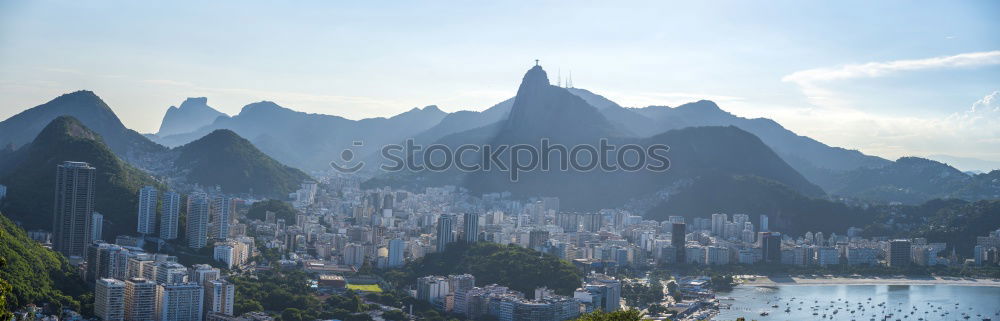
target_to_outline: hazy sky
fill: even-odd
[[[1000,2],[994,1],[761,1],[668,3],[556,1],[534,2],[495,1],[487,2],[331,2],[169,1],[0,1],[0,120],[65,93],[81,89],[93,90],[114,108],[126,125],[141,132],[155,132],[166,108],[193,96],[207,96],[211,106],[232,115],[249,103],[266,99],[300,111],[338,115],[353,119],[393,115],[416,106],[437,105],[444,111],[481,110],[513,95],[522,74],[539,58],[553,79],[571,72],[576,87],[588,89],[627,106],[674,105],[700,99],[714,99],[724,109],[744,117],[769,117],[794,131],[830,144],[890,158],[908,155],[943,154],[1000,161]]]

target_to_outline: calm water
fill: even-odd
[[[731,309],[721,308],[716,320],[734,320],[738,317],[759,321],[774,320],[829,320],[860,321],[881,320],[889,314],[894,314],[889,320],[934,320],[979,321],[985,319],[1000,320],[1000,287],[934,285],[789,285],[772,287],[739,286],[732,291],[718,293],[718,297],[730,297],[735,300],[719,300],[723,304],[732,304]],[[769,316],[759,316],[762,311],[770,312]]]

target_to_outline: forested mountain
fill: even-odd
[[[2,210],[9,218],[21,222],[26,229],[52,229],[56,166],[65,161],[83,161],[96,168],[97,173],[95,185],[95,210],[104,215],[104,238],[112,238],[116,235],[134,233],[136,226],[137,191],[143,186],[150,185],[163,189],[163,185],[147,174],[117,157],[104,143],[101,136],[84,126],[80,121],[68,116],[60,116],[47,125],[30,144],[20,149],[7,161],[0,165],[0,184],[8,186],[8,194]]]
[[[17,148],[29,143],[52,121],[61,116],[71,116],[77,119],[85,126],[100,135],[113,152],[120,157],[140,167],[145,167],[152,160],[150,155],[165,151],[166,148],[151,141],[136,131],[126,128],[110,107],[93,92],[83,90],[62,95],[44,104],[31,108],[0,122],[0,146],[12,145]]]
[[[73,308],[78,311],[81,305],[77,297],[87,291],[77,269],[70,265],[64,256],[45,247],[28,237],[25,231],[4,215],[0,213],[0,284],[7,283],[11,292],[5,303],[10,307],[22,307],[28,304],[44,305],[51,304],[51,312],[61,312],[61,307]]]
[[[206,136],[173,150],[177,156],[173,163],[176,171],[183,174],[188,183],[196,183],[207,187],[220,186],[225,193],[250,193],[285,199],[288,194],[297,190],[302,182],[309,179],[308,175],[299,170],[282,164],[263,153],[248,141],[230,130],[216,130]]]

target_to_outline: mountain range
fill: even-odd
[[[0,122],[0,164],[17,149],[28,144],[49,122],[61,115],[72,116],[99,135],[114,154],[141,170],[177,183],[197,183],[203,186],[219,185],[231,191],[233,186],[251,187],[244,182],[220,184],[223,180],[196,181],[186,179],[185,168],[177,168],[181,147],[221,130],[231,131],[226,144],[258,149],[262,154],[251,157],[259,160],[265,156],[294,168],[321,171],[329,169],[329,163],[340,159],[342,150],[350,149],[362,159],[377,165],[381,146],[412,139],[419,144],[441,143],[445,144],[517,142],[543,136],[556,138],[565,143],[607,136],[619,143],[651,144],[666,141],[672,142],[671,160],[705,164],[703,169],[665,178],[659,176],[631,178],[620,183],[641,182],[637,188],[645,193],[713,173],[712,165],[733,170],[738,159],[746,167],[726,174],[756,176],[777,181],[804,195],[841,197],[865,201],[916,203],[939,197],[955,197],[970,201],[995,197],[1000,194],[997,179],[1000,173],[964,174],[945,164],[928,161],[917,167],[913,157],[892,161],[850,150],[826,145],[808,137],[798,135],[767,118],[742,118],[727,112],[711,101],[703,100],[674,107],[654,106],[639,108],[624,107],[600,95],[584,89],[550,86],[545,78],[543,87],[522,83],[517,95],[482,111],[443,112],[435,106],[416,108],[392,117],[352,120],[336,116],[298,112],[267,101],[249,104],[232,117],[211,108],[206,98],[189,98],[178,106],[168,108],[158,133],[142,135],[125,127],[107,104],[91,91],[80,91],[63,95]],[[472,187],[476,192],[506,187],[486,172],[473,175],[412,175],[404,173],[390,177],[381,174],[373,182],[405,184],[415,181],[447,183]],[[756,152],[757,158],[739,157],[727,160],[703,159],[698,153],[728,155],[721,151],[706,151],[707,146],[737,147],[716,144],[715,138],[753,141],[748,148],[757,148],[756,142],[762,143],[770,153]],[[258,186],[252,190],[263,195],[280,196],[294,187],[301,171],[287,171],[280,166],[259,164],[276,172],[273,178],[283,181],[273,189]],[[525,192],[553,190],[547,177],[538,184],[520,183],[514,188]],[[708,129],[705,137],[689,137],[693,127],[732,127],[725,135],[721,129]],[[537,88],[545,92],[530,99],[520,89]],[[909,176],[923,177],[930,187],[904,178]],[[629,194],[626,189],[614,199],[641,197]],[[704,145],[696,146],[677,141],[683,137]],[[607,179],[595,174],[581,183]],[[759,165],[772,171],[750,170],[755,161]],[[777,155],[782,165],[770,158],[770,154]]]
[[[374,154],[385,144],[398,143],[405,137],[412,137],[439,123],[447,114],[434,106],[414,109],[389,118],[372,118],[355,121],[336,116],[298,112],[268,101],[247,104],[237,115],[230,117],[217,117],[209,124],[189,132],[163,136],[158,134],[150,137],[155,141],[167,146],[179,146],[193,141],[219,129],[228,129],[249,140],[264,152],[285,164],[308,170],[328,170],[330,161],[338,159],[343,150],[349,148],[362,157]],[[164,118],[163,126],[174,128],[180,126]],[[354,142],[360,142],[362,146],[356,146]]]
[[[788,165],[754,135],[733,126],[705,126],[671,130],[649,137],[636,137],[625,128],[614,124],[597,108],[567,89],[551,85],[544,70],[537,65],[526,73],[511,105],[508,117],[496,123],[444,136],[436,142],[456,148],[461,145],[498,146],[531,145],[541,151],[541,139],[570,148],[579,145],[597,146],[602,138],[617,146],[632,144],[645,148],[658,144],[669,146],[670,168],[667,172],[645,170],[633,171],[573,170],[527,171],[515,183],[502,171],[484,171],[464,172],[457,170],[439,172],[388,174],[373,179],[367,186],[436,184],[453,183],[468,189],[473,193],[510,192],[519,197],[542,196],[556,196],[560,198],[560,206],[569,209],[589,210],[621,205],[631,199],[657,193],[674,185],[700,179],[710,175],[752,175],[779,182],[802,194],[817,197],[824,195],[822,190],[808,181]],[[512,159],[511,163],[518,162],[518,157],[503,151],[498,159]],[[549,159],[549,168],[559,168],[560,159]],[[519,163],[528,163],[524,158]]]

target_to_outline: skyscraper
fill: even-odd
[[[102,240],[103,230],[103,215],[97,212],[93,212],[91,215],[91,242]]]
[[[470,243],[475,243],[479,241],[479,215],[474,213],[464,213],[464,222],[463,237],[465,242]]]
[[[404,262],[404,252],[405,242],[401,239],[397,238],[389,241],[388,250],[388,267],[395,267],[402,266]]]
[[[711,234],[718,236],[723,236],[725,232],[725,225],[728,221],[728,216],[725,214],[716,213],[711,215]]]
[[[188,246],[192,248],[203,248],[207,245],[209,214],[209,202],[207,194],[203,193],[194,193],[188,196],[186,227],[186,236],[188,240]]]
[[[91,215],[94,211],[94,206],[96,169],[85,162],[77,162],[67,161],[57,166],[54,203],[53,238],[53,249],[67,256],[83,256],[87,245],[92,241]]]
[[[454,236],[452,232],[455,219],[454,215],[449,215],[441,215],[438,221],[437,232],[437,239],[436,248],[437,252],[442,252],[446,249],[447,245],[454,241]]]
[[[760,217],[759,231],[764,232],[768,232],[769,230],[769,219],[767,215],[766,215],[761,214]]]
[[[156,305],[156,321],[201,321],[203,316],[204,292],[202,286],[194,283],[180,283],[178,284],[162,284],[157,286]]]
[[[212,312],[232,316],[233,312],[235,289],[235,285],[223,279],[217,279],[205,283],[205,306],[206,312]]]
[[[209,234],[209,238],[223,239],[227,238],[229,234],[229,227],[232,216],[233,209],[232,206],[232,199],[224,196],[217,196],[212,199],[210,219],[212,228]]]
[[[675,250],[675,262],[678,264],[682,264],[686,262],[686,223],[673,223],[671,230],[671,243]]]
[[[154,186],[145,186],[139,190],[137,220],[137,232],[143,235],[154,234],[156,223],[156,211],[158,191]]]
[[[143,278],[131,278],[125,281],[125,321],[142,321],[155,320],[156,316],[157,292],[157,285],[154,281]]]
[[[121,321],[125,320],[125,283],[119,280],[111,278],[103,278],[96,281],[94,292],[94,314],[104,321]]]
[[[172,240],[177,238],[178,232],[178,225],[180,212],[181,202],[180,194],[173,191],[169,191],[165,193],[164,192],[161,216],[160,229],[160,238],[166,240]]]
[[[776,232],[761,232],[758,237],[758,241],[761,245],[764,263],[775,264],[781,263],[781,234]]]

